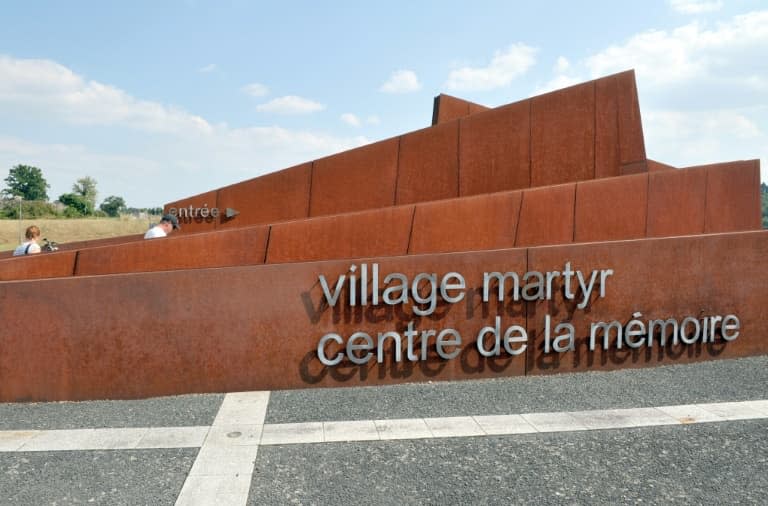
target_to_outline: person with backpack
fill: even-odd
[[[41,234],[39,227],[33,225],[26,228],[25,236],[27,240],[18,246],[14,251],[13,256],[21,256],[40,253],[41,249],[37,242]]]

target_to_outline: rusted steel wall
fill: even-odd
[[[539,188],[443,200],[278,223],[271,226],[254,226],[187,236],[174,234],[170,238],[79,250],[74,271],[70,259],[27,262],[23,259],[0,259],[0,280],[95,274],[225,266],[309,261],[330,259],[496,249],[516,247],[632,239],[761,229],[759,191],[759,165],[757,161],[745,161],[687,169],[671,170]]]
[[[444,94],[440,94],[434,98],[433,109],[433,115],[432,124],[433,126],[489,109],[488,107],[452,96]]]
[[[25,279],[39,279],[53,277],[68,277],[74,274],[76,263],[77,251],[58,251],[60,252],[43,253],[19,257],[15,257],[0,259],[0,281],[5,281]]]
[[[85,249],[78,252],[77,264],[74,274],[78,276],[106,274],[126,272],[137,272],[251,265],[264,263],[269,230],[269,226],[255,226],[236,230],[226,230],[218,232],[155,239],[121,245]]]
[[[453,119],[442,118],[431,127],[339,153],[294,167],[167,204],[164,209],[231,208],[241,212],[228,220],[222,213],[218,218],[184,217],[182,234],[267,223],[451,198],[604,178],[647,171],[644,143],[634,72],[628,71],[492,109],[483,108],[452,97],[442,96]]]
[[[763,324],[768,316],[768,272],[764,268],[764,254],[768,247],[768,231],[460,253],[423,255],[130,274],[0,283],[0,401],[13,401],[135,398],[186,393],[388,384],[424,380],[450,380],[646,366],[768,353],[768,341]],[[712,343],[673,344],[671,339],[663,346],[586,349],[587,327],[596,322],[719,316],[733,314],[740,319],[739,337],[729,342],[716,335]],[[555,278],[551,300],[529,302],[498,299],[494,288],[487,302],[482,301],[484,272],[564,272],[566,264],[588,276],[592,270],[613,270],[604,281],[605,297],[597,297],[596,285],[589,305],[579,310],[576,304],[583,293],[571,279],[575,300],[563,300],[563,278]],[[462,299],[450,304],[440,296],[431,313],[420,316],[429,307],[412,302],[371,305],[373,272],[367,271],[366,305],[360,300],[363,263],[369,270],[377,263],[380,297],[386,285],[382,280],[389,273],[401,273],[411,282],[419,273],[434,273],[438,279],[453,271],[465,277],[465,288],[446,292],[452,298],[463,292]],[[358,366],[345,355],[335,367],[322,364],[317,356],[318,341],[328,333],[336,333],[345,344],[354,332],[366,332],[377,343],[380,332],[397,332],[404,343],[400,362],[394,361],[395,343],[390,337],[383,342],[381,363],[374,344],[372,360]],[[484,357],[476,345],[477,334],[486,326],[485,350],[492,350],[497,326],[502,335],[514,324],[526,329],[529,341],[510,345],[519,356],[503,350]],[[546,314],[553,325],[571,321],[575,331],[574,350],[545,353]],[[340,283],[339,303],[332,307],[325,303],[319,276],[323,275],[334,294],[338,276],[357,273],[355,291]],[[434,337],[421,332],[455,329],[462,343],[441,349],[453,358],[438,358]],[[333,359],[343,348],[332,341],[323,350]],[[428,301],[429,283],[421,282],[419,296]],[[406,332],[410,329],[416,332],[409,350]],[[424,354],[420,338],[428,335]],[[349,302],[354,291],[357,304]]]
[[[768,246],[768,231],[752,232],[538,248],[529,249],[529,269],[541,271],[562,270],[565,259],[584,271],[610,268],[614,272],[606,281],[606,297],[593,299],[587,310],[579,310],[573,301],[565,299],[559,283],[554,300],[530,304],[528,324],[534,344],[528,357],[528,374],[611,369],[679,363],[768,353],[768,335],[764,326],[768,313],[765,302],[768,298],[768,272],[761,265],[761,259]],[[612,333],[609,348],[588,351],[591,323],[618,320],[625,326],[633,319],[644,322],[647,329],[649,320],[690,317],[699,318],[730,315],[737,315],[741,322],[739,337],[729,343],[719,339],[714,342],[660,346],[657,340],[649,347],[632,348],[625,343],[620,350],[616,345],[616,335]],[[575,327],[577,340],[573,351],[545,355],[542,341],[547,313],[552,316],[552,329],[556,322],[568,321]],[[692,333],[695,327],[690,322],[686,329]]]

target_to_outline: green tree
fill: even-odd
[[[67,193],[59,196],[58,200],[67,207],[64,214],[69,217],[78,217],[88,215],[88,205],[83,196],[75,193]]]
[[[113,217],[117,217],[121,212],[125,210],[126,206],[125,202],[123,198],[118,196],[109,196],[100,204],[100,209],[109,216]]]
[[[96,208],[96,202],[97,192],[96,187],[97,181],[93,178],[89,176],[85,176],[85,177],[78,179],[73,186],[72,191],[75,195],[82,197],[82,201],[86,206],[86,211],[82,214],[87,215],[92,215]]]
[[[9,171],[9,175],[5,180],[7,187],[2,193],[6,196],[21,196],[24,200],[35,201],[48,201],[47,189],[51,187],[42,175],[42,171],[38,167],[23,165],[16,165]]]
[[[768,229],[768,185],[765,183],[761,183],[761,192],[762,214],[762,222],[763,228]]]

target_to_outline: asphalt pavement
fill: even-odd
[[[304,505],[375,504],[388,505],[547,504],[768,504],[768,356],[609,372],[356,388],[294,390],[237,394],[191,395],[142,400],[63,403],[0,404],[0,505],[125,504],[195,504]]]

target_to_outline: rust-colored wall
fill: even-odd
[[[269,237],[267,258],[270,263],[278,263],[371,256],[396,255],[475,250],[697,234],[716,228],[720,232],[761,229],[757,161],[750,161],[687,169],[672,170],[592,181],[422,203],[377,209],[340,215],[313,218],[275,224]],[[268,227],[255,226],[186,236],[175,234],[159,243],[143,241],[80,250],[77,274],[97,274],[253,264],[263,261]],[[19,259],[0,260],[0,279],[19,279],[73,274],[71,269],[38,269],[36,263],[24,263]],[[736,201],[739,212],[730,212]]]
[[[646,231],[648,174],[639,174],[576,184],[576,193],[574,242],[585,242],[617,240],[645,237]]]
[[[747,160],[702,166],[707,169],[707,189],[705,229],[706,233],[720,232],[728,230],[749,230],[761,228],[760,168],[758,160]]]
[[[218,190],[213,190],[208,192],[204,193],[171,203],[164,205],[164,213],[169,213],[172,208],[179,209],[192,207],[193,209],[207,207],[211,209],[219,207],[217,200]],[[216,219],[210,216],[206,218],[198,217],[193,218],[187,217],[179,217],[179,223],[182,229],[173,233],[177,234],[185,234],[211,231],[216,228],[218,222],[225,221],[223,217]]]
[[[644,161],[646,157],[636,82],[634,69],[604,78],[615,80],[618,84],[617,88],[618,98],[618,120],[619,134],[620,162],[622,166]]]
[[[347,304],[332,308],[323,305],[318,275],[325,275],[333,285],[338,275],[347,273],[351,263],[346,261],[218,269],[91,277],[57,280],[55,298],[35,296],[53,286],[34,282],[0,284],[0,318],[14,322],[0,329],[0,400],[130,398],[177,394],[183,392],[209,392],[325,386],[382,384],[439,379],[477,378],[523,374],[524,358],[484,359],[470,348],[462,356],[450,361],[439,360],[432,349],[427,361],[375,364],[359,367],[346,363],[331,369],[321,366],[315,353],[317,343],[326,332],[338,332],[346,338],[360,328],[376,335],[377,331],[404,330],[411,320],[417,330],[453,328],[461,332],[465,344],[473,340],[472,334],[498,314],[505,326],[526,323],[523,305],[504,308],[482,303],[469,293],[464,304],[440,306],[430,318],[415,315],[411,306],[351,307]],[[390,272],[400,272],[412,278],[419,272],[461,272],[473,287],[482,281],[482,268],[474,254],[378,259],[381,279]],[[525,251],[484,254],[484,260],[495,267],[524,271]],[[30,317],[41,323],[30,329],[24,322]]]
[[[338,258],[353,258],[377,255],[382,256],[403,255],[407,253],[413,213],[413,206],[400,206],[369,211],[276,224],[271,227],[267,257],[267,263],[297,262]]]
[[[536,97],[531,100],[531,186],[541,186],[593,179],[595,175],[595,82],[589,82]]]
[[[435,126],[343,152],[276,173],[256,178],[170,204],[166,207],[231,207],[242,212],[232,220],[185,220],[183,234],[300,218],[304,216],[322,216],[389,206],[534,187],[646,172],[645,151],[634,72],[628,71],[493,109],[445,95],[435,98]],[[307,191],[311,192],[308,215],[304,198]],[[307,171],[311,173],[311,182],[307,183]]]
[[[403,135],[400,139],[400,147],[397,178],[396,204],[408,204],[457,197],[459,193],[458,168],[458,148],[459,122],[454,121]]]
[[[565,261],[569,261],[573,270],[580,270],[589,276],[592,270],[611,269],[615,272],[606,280],[606,298],[593,297],[588,311],[576,309],[576,303],[563,298],[562,282],[558,284],[555,300],[538,302],[529,306],[528,324],[536,344],[529,347],[528,374],[613,369],[688,362],[768,353],[768,342],[764,329],[768,308],[764,303],[768,296],[768,276],[761,260],[768,245],[768,231],[700,236],[529,249],[529,269],[543,272],[563,269]],[[735,341],[661,347],[655,342],[652,348],[628,348],[588,351],[589,330],[592,323],[618,320],[625,324],[634,318],[635,311],[642,314],[636,318],[647,323],[649,319],[660,319],[694,317],[734,314],[741,319],[741,333]],[[542,350],[545,317],[548,313],[552,318],[551,329],[560,322],[568,321],[576,328],[576,350],[546,356]],[[571,290],[577,291],[575,281]]]
[[[460,171],[460,195],[464,196],[527,188],[530,184],[530,103],[524,101],[475,114],[460,121],[459,149]]]
[[[352,306],[347,302],[332,309],[323,304],[318,277],[322,273],[333,287],[338,276],[350,272],[349,260],[181,271],[0,283],[0,394],[0,401],[137,398],[185,393],[387,384],[398,382],[496,377],[529,374],[643,366],[768,353],[763,325],[768,315],[768,272],[763,268],[768,232],[756,232],[553,247],[368,259],[368,264],[379,263],[380,278],[397,271],[412,279],[418,273],[460,272],[468,281],[464,299],[456,304],[440,304],[432,316],[416,317],[411,304],[392,306]],[[587,325],[602,320],[627,321],[636,310],[646,318],[736,314],[741,320],[741,334],[734,342],[700,346],[585,352],[583,338],[574,351],[542,356],[544,315],[551,314],[554,323],[571,320],[580,339]],[[353,332],[404,331],[411,320],[417,330],[454,328],[461,333],[463,346],[456,359],[439,360],[431,346],[427,361],[371,362],[362,367],[346,362],[332,368],[321,366],[316,355],[316,345],[326,332],[336,332],[346,339]],[[574,270],[614,269],[606,284],[607,298],[593,300],[589,311],[575,310],[561,299],[559,286],[553,301],[528,304],[480,300],[483,271],[515,272],[560,270],[570,261]],[[516,357],[481,358],[474,343],[480,328],[494,325],[498,315],[502,332],[512,324],[527,326],[530,339],[526,353]],[[346,300],[350,292],[345,288],[341,296]],[[330,356],[338,349],[329,345]]]
[[[573,241],[574,229],[574,204],[576,192],[576,184],[561,185],[541,188],[530,189],[523,192],[522,204],[516,242],[516,246],[532,246],[569,243]]]
[[[672,169],[649,173],[648,202],[648,217],[647,236],[652,237],[698,234],[704,232],[706,194],[706,169],[678,170]]]
[[[509,248],[514,247],[522,192],[515,191],[420,204],[416,206],[409,254],[413,254]]]
[[[677,169],[674,166],[656,161],[655,160],[647,159],[646,161],[648,172],[654,172],[670,170]]]
[[[433,115],[432,124],[433,126],[489,109],[488,107],[445,94],[440,94],[434,98],[433,107]]]
[[[59,251],[4,259],[0,259],[0,281],[39,279],[46,278],[72,276],[75,268],[77,253],[76,251]]]
[[[133,235],[111,237],[107,238],[86,240],[82,241],[76,241],[64,243],[57,243],[60,251],[67,251],[76,250],[93,247],[122,244],[134,242],[138,242],[144,240],[143,234],[131,234]],[[146,229],[150,229],[148,225]]]
[[[309,217],[309,207],[312,163],[311,162],[225,187],[218,190],[218,206],[222,211],[229,207],[241,213],[229,220],[222,220],[217,228],[229,228],[271,223]]]
[[[94,275],[133,272],[148,272],[165,270],[196,269],[212,267],[241,266],[264,263],[267,239],[269,232],[269,226],[255,226],[235,230],[160,238],[127,244],[116,247],[112,246],[84,249],[79,252],[75,275]]]
[[[310,208],[310,216],[327,215],[390,206],[395,203],[395,192],[399,138],[382,141],[320,159],[315,161],[313,166]]]

